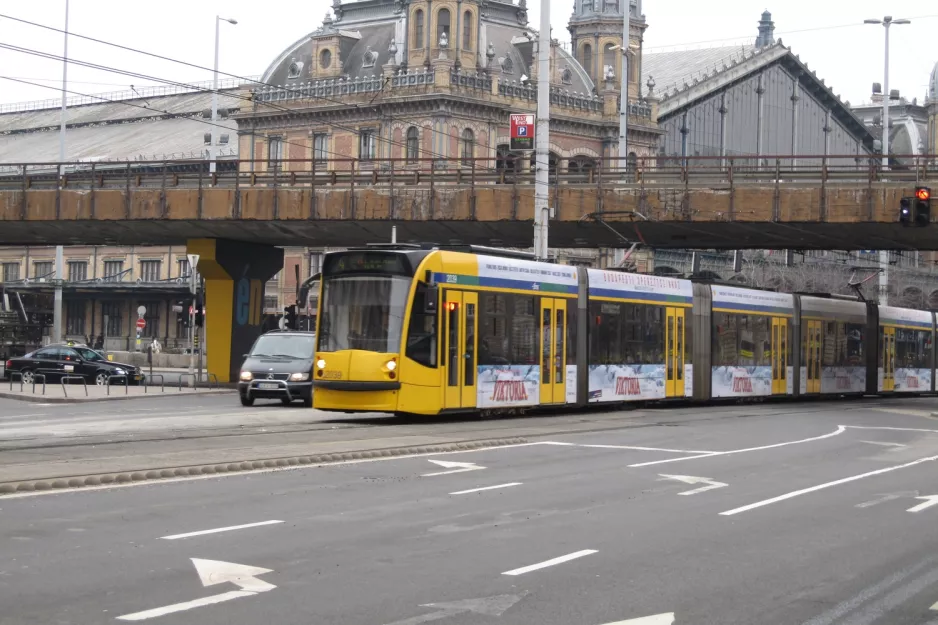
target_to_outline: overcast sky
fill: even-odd
[[[764,8],[772,11],[777,35],[843,98],[855,104],[869,99],[870,85],[883,79],[884,34],[881,26],[861,25],[864,18],[881,18],[886,8],[895,17],[913,17],[913,24],[892,28],[890,87],[899,89],[904,97],[923,99],[930,71],[938,59],[938,2],[934,0],[775,0],[721,0],[709,3],[698,0],[644,0],[643,9],[647,19],[646,49],[659,50],[717,46],[751,41],[757,33],[757,22]],[[216,11],[239,21],[238,25],[222,24],[220,71],[243,76],[260,74],[282,50],[320,25],[332,0],[230,0],[215,3],[204,0],[161,0],[157,2],[129,2],[125,0],[70,0],[70,32],[129,46],[205,67],[196,69],[70,37],[69,58],[155,77],[186,82],[211,79],[214,48],[214,19]],[[62,63],[0,48],[0,75],[54,87],[50,89],[0,79],[0,103],[58,98],[62,75]],[[100,93],[156,84],[154,79],[126,76],[69,64],[69,90],[85,93]],[[62,35],[0,17],[0,44],[12,45],[62,56]],[[65,0],[0,2],[0,13],[60,28],[64,26]],[[565,25],[571,13],[572,0],[551,0],[552,24]],[[539,25],[539,0],[529,0],[531,26]],[[555,38],[570,39],[564,25],[554,31]]]

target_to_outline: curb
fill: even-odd
[[[313,465],[318,466],[365,460],[475,450],[528,443],[525,438],[516,437],[424,446],[413,446],[306,456],[297,456],[200,465],[189,465],[156,469],[30,480],[0,483],[0,497],[7,494],[114,485],[190,477],[242,472],[267,471],[274,469]]]
[[[10,399],[30,403],[69,404],[103,402],[140,399],[167,397],[199,396],[209,394],[225,394],[236,393],[237,389],[220,388],[216,389],[209,389],[195,393],[181,393],[177,391],[156,392],[139,395],[115,395],[100,397],[51,397],[43,395],[22,395],[5,391],[0,391],[0,399]]]

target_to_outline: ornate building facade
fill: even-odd
[[[529,27],[526,0],[380,0],[336,1],[321,27],[289,46],[268,68],[254,92],[253,108],[238,113],[241,157],[254,161],[254,167],[310,168],[309,163],[288,163],[288,159],[332,160],[322,167],[344,168],[353,166],[367,168],[386,159],[401,159],[395,166],[421,168],[431,161],[438,167],[513,167],[517,155],[509,154],[509,113],[536,113],[537,34]],[[633,68],[629,76],[628,143],[631,158],[654,155],[658,146],[657,103],[655,97],[642,97],[639,84],[642,35],[647,25],[634,0],[578,0],[568,28],[574,39],[573,55],[555,40],[550,52],[551,114],[551,166],[580,170],[596,167],[600,159],[618,155],[620,81],[626,64]],[[622,30],[624,11],[631,11],[632,27],[628,49],[632,63],[623,62]],[[529,167],[529,159],[522,159],[519,166]]]
[[[936,62],[929,79],[926,106],[929,115],[927,130],[928,145],[927,154],[938,154],[938,62]]]

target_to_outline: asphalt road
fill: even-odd
[[[634,625],[938,625],[938,532],[938,419],[930,417],[931,399],[910,401],[795,404],[697,409],[712,418],[668,421],[668,410],[652,410],[646,426],[549,436],[521,446],[115,488],[0,498],[0,624],[70,624],[138,622],[201,625],[243,623],[374,625],[601,625],[639,619]]]

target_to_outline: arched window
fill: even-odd
[[[450,11],[445,8],[438,10],[437,17],[437,38],[436,45],[440,45],[440,42],[444,40],[444,35],[446,43],[449,43],[451,39],[450,24]]]
[[[627,172],[633,172],[637,171],[638,159],[636,152],[629,152],[627,156]]]
[[[593,57],[592,48],[590,44],[585,44],[583,48],[582,56],[583,66],[587,73],[591,78],[595,78],[593,75]]]
[[[415,39],[413,47],[418,48],[425,46],[424,29],[424,12],[418,8],[414,14],[414,39]]]
[[[617,50],[614,50],[614,45],[610,43],[604,47],[603,56],[603,75],[599,78],[604,81],[611,67],[613,76],[617,76],[619,74],[618,67],[616,63],[616,58]]]
[[[419,156],[419,133],[417,127],[413,126],[408,128],[406,136],[406,152],[405,156],[407,164],[415,163]]]
[[[461,154],[462,164],[465,166],[472,166],[474,155],[474,134],[472,130],[467,128],[462,132],[461,141]]]
[[[465,50],[472,50],[472,29],[473,25],[472,12],[467,10],[464,14],[463,19],[462,42],[462,48]]]

